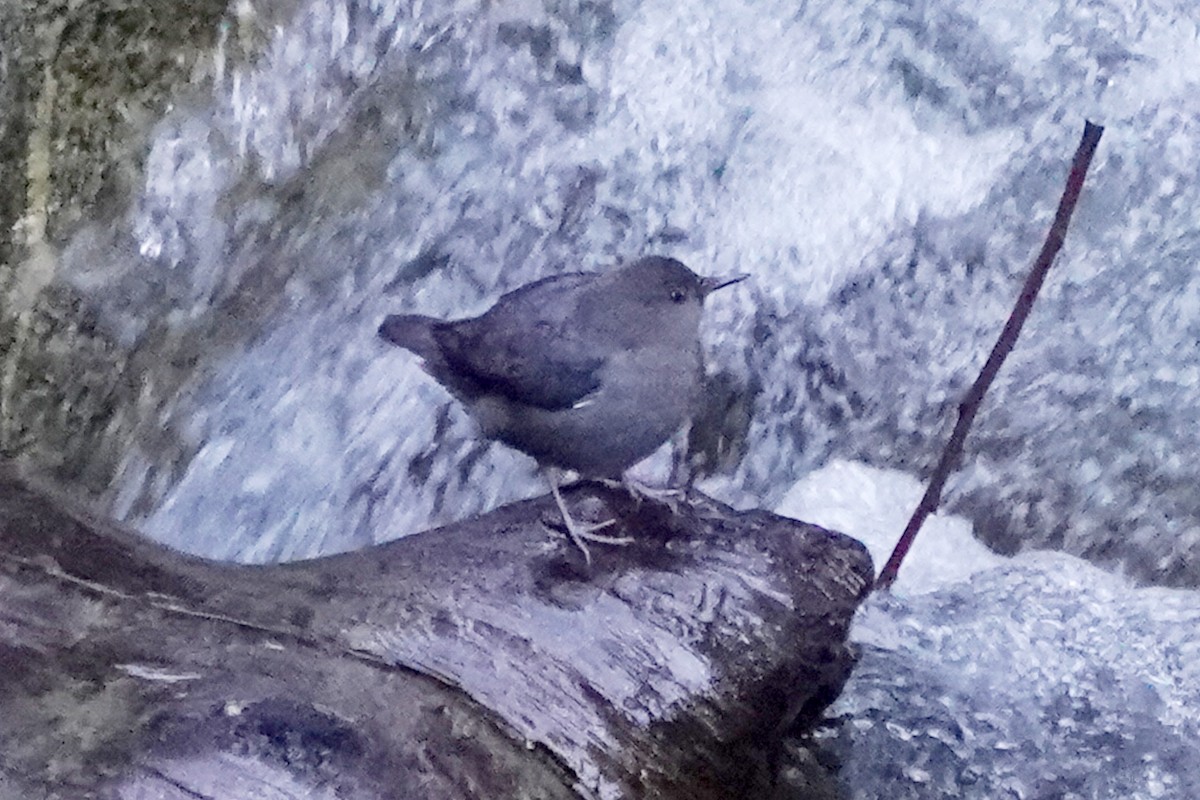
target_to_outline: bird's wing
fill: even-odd
[[[460,379],[466,379],[481,393],[498,394],[511,401],[550,410],[566,409],[580,402],[599,387],[599,373],[605,360],[588,347],[587,338],[571,326],[577,294],[593,277],[582,272],[545,279],[523,287],[502,297],[495,306],[481,317],[436,325],[432,331],[446,363]]]

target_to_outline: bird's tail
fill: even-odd
[[[428,360],[438,359],[440,352],[432,333],[433,327],[438,321],[434,318],[420,315],[389,315],[384,319],[378,331],[380,337],[388,342],[408,350]]]

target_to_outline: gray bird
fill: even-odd
[[[621,544],[629,540],[600,536],[594,532],[613,523],[586,526],[573,519],[563,500],[552,468],[570,469],[590,478],[619,479],[627,468],[651,454],[689,419],[696,403],[704,372],[699,336],[703,300],[714,291],[745,279],[745,274],[719,278],[698,276],[676,259],[651,255],[607,273],[567,273],[538,280],[507,293],[482,316],[449,322],[421,315],[388,315],[378,330],[381,337],[422,357],[426,371],[462,402],[487,438],[498,440],[535,458],[544,471],[570,537],[591,563],[584,539]]]

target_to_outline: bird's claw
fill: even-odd
[[[610,527],[617,522],[613,519],[595,524],[582,525],[570,517],[564,516],[560,526],[543,520],[542,525],[548,530],[559,532],[565,532],[582,553],[587,564],[591,565],[591,554],[586,542],[608,545],[621,546],[632,544],[634,539],[628,536],[606,536],[595,532]]]
[[[590,551],[585,542],[588,541],[599,544],[622,546],[632,544],[634,539],[627,536],[606,536],[596,532],[616,524],[616,519],[611,519],[598,523],[584,524],[576,521],[570,513],[563,499],[555,481],[551,478],[550,483],[553,496],[559,509],[564,529],[569,537],[582,553],[586,563],[589,567],[591,563]],[[542,522],[547,528],[552,527],[546,523]]]
[[[678,515],[680,511],[680,506],[687,496],[687,489],[669,487],[661,488],[645,485],[628,478],[617,480],[604,478],[599,480],[602,485],[615,490],[624,490],[635,502],[639,507],[643,502],[650,501],[667,506],[673,515]]]

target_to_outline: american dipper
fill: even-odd
[[[422,357],[426,371],[462,402],[487,438],[498,440],[535,458],[544,471],[568,533],[590,564],[590,554],[583,539],[612,543],[629,541],[594,534],[614,521],[586,526],[571,518],[552,468],[568,469],[594,478],[619,478],[626,469],[651,454],[690,418],[704,373],[699,337],[702,302],[711,292],[744,279],[745,274],[719,278],[698,276],[676,259],[650,255],[608,273],[574,272],[537,280],[505,294],[482,316],[449,322],[421,315],[388,315],[378,330],[381,337]]]

